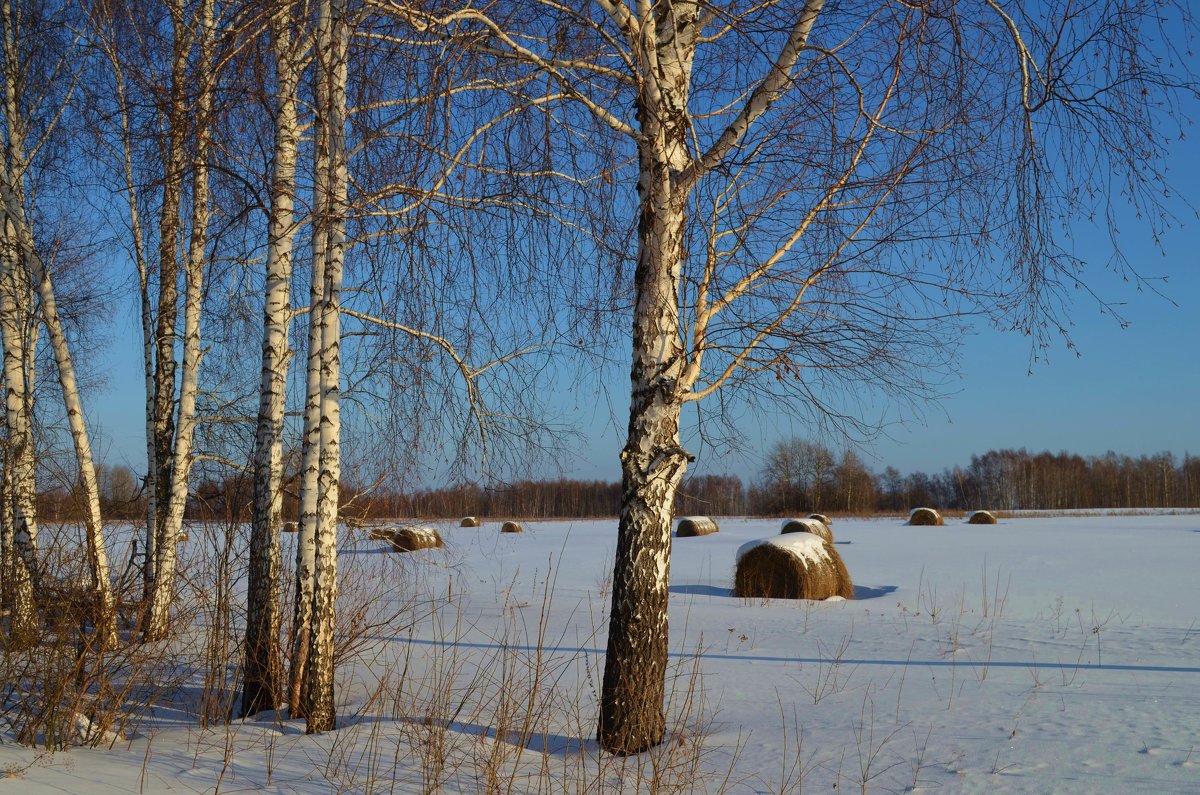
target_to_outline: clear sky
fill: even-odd
[[[1080,356],[1056,343],[1046,360],[1031,363],[1028,339],[983,327],[965,341],[961,350],[960,380],[948,386],[949,397],[920,417],[890,427],[887,437],[858,450],[876,472],[891,464],[901,470],[934,472],[969,461],[971,455],[991,449],[1016,448],[1098,454],[1110,450],[1133,455],[1163,451],[1200,453],[1200,223],[1192,216],[1185,227],[1166,236],[1164,257],[1138,235],[1127,233],[1126,251],[1145,277],[1167,276],[1162,297],[1126,284],[1099,265],[1092,270],[1092,286],[1106,300],[1121,302],[1127,328],[1100,312],[1094,301],[1082,293],[1072,308],[1073,334]],[[92,420],[101,432],[101,458],[144,471],[143,382],[140,367],[140,332],[130,304],[115,312],[105,364],[109,386],[92,397]],[[563,405],[584,436],[576,454],[562,459],[562,474],[569,477],[616,479],[627,410],[618,395],[625,384],[622,371],[613,368],[612,405],[589,394],[569,395]],[[792,435],[819,439],[812,429],[771,414],[744,417],[742,422],[747,450],[734,453],[692,445],[701,456],[695,472],[736,473],[748,481],[758,470],[758,453],[778,439]],[[1200,164],[1185,156],[1186,146],[1179,146],[1185,184],[1200,184]],[[1102,263],[1108,250],[1099,245],[1084,253]],[[825,442],[836,450],[842,444],[833,438]]]

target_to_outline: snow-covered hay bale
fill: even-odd
[[[480,527],[480,522],[476,517],[472,516],[467,516],[461,519],[459,527]]]
[[[818,536],[829,543],[833,543],[834,537],[828,526],[823,521],[813,518],[805,519],[787,519],[782,522],[781,534],[798,533],[809,533]]]
[[[734,595],[744,598],[799,599],[823,600],[835,597],[854,599],[853,584],[844,562],[832,544],[811,533],[799,532],[749,542],[738,549],[735,576]]]
[[[908,525],[934,526],[942,526],[944,523],[943,517],[935,509],[921,507],[913,509],[910,514]]]
[[[372,540],[381,540],[390,541],[397,528],[391,527],[372,527],[368,529],[368,538]]]
[[[967,523],[971,524],[990,525],[997,524],[997,517],[989,511],[983,510],[971,512],[967,518]]]
[[[438,530],[432,527],[410,526],[409,527],[395,528],[388,540],[393,550],[399,552],[408,552],[422,549],[439,548],[445,546]]]
[[[520,533],[524,532],[523,526],[519,523],[515,521],[505,521],[501,527],[500,532],[503,533]]]
[[[818,513],[811,513],[808,518],[817,520],[823,523],[827,527],[831,528],[832,524],[832,520],[826,515]]]
[[[676,537],[691,537],[702,536],[719,532],[719,527],[716,521],[706,516],[689,516],[680,518],[676,532]]]

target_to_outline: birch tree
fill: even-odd
[[[539,74],[518,95],[557,98],[531,107],[555,121],[544,142],[561,153],[552,161],[568,178],[593,165],[580,146],[600,153],[602,144],[570,140],[582,128],[610,137],[613,157],[604,173],[637,186],[612,206],[634,227],[633,272],[629,293],[631,399],[627,441],[621,453],[623,492],[598,735],[603,748],[621,755],[645,750],[663,740],[671,505],[691,455],[681,445],[682,408],[718,394],[765,396],[806,418],[826,418],[868,434],[873,428],[855,398],[866,392],[909,403],[934,392],[964,318],[977,315],[1031,335],[1040,346],[1065,327],[1066,288],[1084,283],[1084,268],[1058,229],[1094,209],[1112,227],[1107,188],[1116,173],[1128,199],[1159,223],[1164,148],[1183,83],[1187,7],[1140,0],[1079,7],[1065,0],[1031,6],[997,1],[831,5],[815,0],[730,7],[698,2],[616,2],[604,0],[579,8],[534,0],[452,10],[419,19],[452,35],[463,35],[507,73]]]
[[[282,453],[288,365],[291,355],[288,344],[291,309],[292,260],[296,227],[294,204],[300,133],[299,92],[304,44],[295,19],[296,4],[284,2],[270,19],[271,53],[275,68],[274,141],[270,190],[270,210],[263,323],[262,360],[254,457],[254,503],[250,543],[245,664],[241,709],[244,716],[283,704],[283,675],[280,648],[280,541],[283,468]]]

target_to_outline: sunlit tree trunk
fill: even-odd
[[[38,623],[35,595],[38,587],[36,492],[30,373],[33,347],[28,320],[33,307],[29,295],[29,277],[20,243],[24,222],[25,121],[20,107],[18,77],[20,65],[14,9],[10,0],[0,1],[0,33],[3,37],[4,145],[0,167],[0,186],[4,194],[2,226],[0,230],[0,343],[3,349],[3,378],[7,440],[6,471],[9,481],[12,565],[10,569],[10,639],[17,643],[31,642],[37,635]]]
[[[318,82],[324,84],[318,124],[328,154],[323,158],[328,167],[326,218],[319,219],[327,234],[320,315],[320,441],[313,601],[303,706],[308,734],[335,729],[334,680],[334,638],[337,585],[337,528],[340,475],[340,297],[345,247],[345,214],[348,174],[345,136],[347,67],[349,35],[346,0],[321,0],[318,27]]]
[[[192,112],[195,125],[195,154],[192,161],[192,201],[191,224],[185,273],[183,353],[179,388],[178,413],[170,461],[170,485],[166,512],[160,511],[155,580],[144,637],[149,641],[164,637],[167,631],[177,557],[177,540],[181,531],[188,493],[193,456],[195,413],[201,358],[201,324],[204,270],[206,265],[208,224],[211,212],[209,205],[209,158],[212,103],[211,49],[214,19],[212,0],[204,0],[197,17],[200,30],[197,78],[203,83]]]
[[[246,661],[243,674],[242,715],[249,715],[281,705],[283,679],[280,648],[280,546],[279,537],[282,500],[282,440],[289,354],[288,337],[293,241],[295,233],[294,210],[295,173],[299,140],[297,91],[299,83],[299,67],[291,25],[291,3],[287,3],[274,24],[273,50],[276,67],[276,112],[263,329],[261,378],[254,461],[254,500],[250,546],[247,602]]]

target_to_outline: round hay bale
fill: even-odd
[[[826,515],[818,513],[811,513],[808,518],[817,520],[821,522],[826,526],[831,528],[832,524],[832,520]]]
[[[422,549],[439,548],[444,546],[443,540],[436,528],[421,526],[408,526],[394,529],[388,540],[394,552],[408,552]]]
[[[702,536],[719,532],[719,527],[716,521],[706,516],[689,516],[680,518],[676,532],[676,537],[693,537]]]
[[[281,529],[283,533],[294,533],[298,532],[298,522],[284,522]]]
[[[459,526],[462,527],[480,527],[480,522],[476,517],[472,516],[467,516],[462,519]]]
[[[855,598],[853,584],[844,562],[832,544],[811,533],[800,532],[749,542],[738,549],[733,595],[744,598],[795,599],[822,600],[837,597],[848,599]]]
[[[944,525],[943,517],[935,509],[921,507],[912,510],[907,524],[911,525],[932,526],[940,526]]]
[[[397,528],[392,527],[372,527],[368,529],[368,538],[372,540],[381,540],[390,541]]]
[[[971,524],[992,525],[997,524],[997,517],[989,511],[983,510],[971,512],[968,516],[967,523]]]
[[[515,521],[505,521],[501,527],[500,532],[503,533],[520,533],[524,532],[523,526],[519,523]]]
[[[781,534],[798,533],[803,532],[815,535],[830,543],[834,543],[834,536],[828,526],[820,520],[813,518],[805,519],[790,519],[782,521]]]

